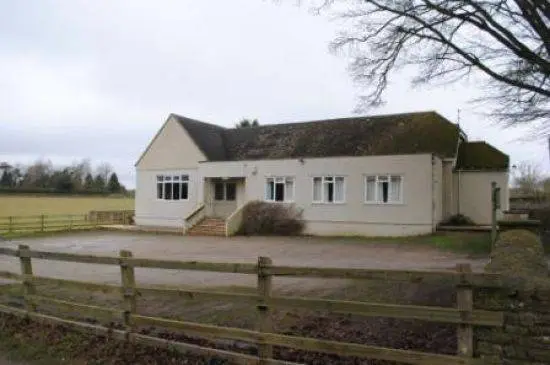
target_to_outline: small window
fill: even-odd
[[[164,192],[163,185],[163,176],[157,176],[157,199],[163,199],[163,190]]]
[[[374,176],[367,176],[366,179],[366,201],[375,201],[376,181],[376,177]]]
[[[181,200],[188,200],[188,184],[189,183],[185,182],[181,184],[181,189],[180,196]]]
[[[370,203],[393,204],[402,202],[402,177],[398,175],[374,175],[365,177],[365,202]]]
[[[320,177],[314,177],[313,180],[313,201],[316,202],[321,202],[322,200],[322,178]]]
[[[173,186],[173,200],[180,200],[180,188],[181,184],[177,183],[174,183]]]
[[[165,194],[164,197],[165,200],[172,200],[172,188],[173,184],[170,182],[165,182],[164,185]]]
[[[345,178],[341,176],[325,176],[321,177],[313,177],[313,201],[319,203],[341,203],[345,202]]]
[[[214,186],[214,199],[218,201],[223,200],[224,200],[224,183],[220,182],[216,182]]]
[[[236,184],[234,183],[226,183],[225,186],[226,193],[225,197],[227,201],[232,201],[236,200]]]
[[[290,202],[294,200],[294,178],[290,177],[270,177],[266,179],[266,193],[265,200],[275,202]]]

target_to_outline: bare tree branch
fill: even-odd
[[[367,92],[362,99],[361,109],[383,104],[383,96],[392,73],[402,67],[412,65],[417,66],[418,73],[414,79],[413,83],[455,82],[472,74],[480,76],[485,83],[486,96],[482,100],[490,102],[493,116],[505,125],[534,123],[550,131],[550,28],[550,2],[546,0],[350,0],[346,1],[324,0],[311,0],[320,12],[335,11],[340,18],[351,22],[351,27],[337,37],[332,44],[333,50],[347,50],[352,57],[350,71],[355,81],[364,86]]]

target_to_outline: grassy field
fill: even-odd
[[[83,214],[93,210],[125,210],[134,209],[134,198],[128,198],[89,196],[57,196],[35,195],[0,195],[0,216],[18,216],[68,214]]]

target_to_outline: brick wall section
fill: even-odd
[[[505,320],[504,327],[495,329],[479,328],[475,330],[475,357],[495,357],[501,364],[520,365],[535,365],[550,364],[550,279],[535,279],[531,278],[527,283],[531,288],[513,289],[479,289],[475,296],[475,305],[476,309],[496,310],[505,312]]]

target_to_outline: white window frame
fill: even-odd
[[[312,177],[311,181],[312,185],[312,204],[346,204],[347,188],[347,177],[343,175],[316,175]],[[333,190],[333,194],[335,194],[335,189],[336,189],[335,185],[337,177],[343,179],[343,200],[339,201],[333,199],[333,202],[325,201],[325,186],[331,181],[328,179],[332,179],[332,183],[334,184]],[[317,178],[321,178],[321,200],[315,200],[314,187],[316,177]]]
[[[214,188],[213,197],[215,202],[230,202],[237,201],[237,194],[238,186],[236,181],[215,181],[214,184]],[[227,187],[230,183],[231,184],[235,186],[235,198],[231,200],[227,200]],[[223,198],[221,199],[216,199],[216,195],[215,186],[217,184],[222,184],[223,186]]]
[[[190,197],[190,179],[189,174],[157,174],[155,177],[156,181],[155,190],[155,196],[157,201],[172,202],[189,201]],[[173,199],[173,184],[179,184],[179,194],[180,198],[177,200]],[[166,183],[171,183],[172,185],[171,191],[172,195],[171,199],[166,199]],[[184,184],[187,185],[187,198],[183,199],[182,197],[182,187]],[[162,198],[158,198],[158,185],[162,183]]]
[[[388,174],[365,174],[363,180],[364,188],[363,195],[365,204],[374,205],[400,205],[404,204],[404,178],[403,174],[395,173]],[[386,202],[381,201],[377,200],[378,194],[379,181],[379,177],[383,177],[387,178],[388,183],[391,184],[391,177],[399,176],[400,180],[400,186],[399,195],[400,199],[397,201],[390,201],[388,195],[388,201]],[[367,200],[367,179],[373,177],[375,178],[374,185],[374,200]]]
[[[295,200],[296,184],[296,180],[294,176],[270,176],[265,176],[264,191],[264,201],[272,203],[293,203]],[[282,181],[277,182],[278,179],[283,180],[282,183],[284,187],[284,200],[280,201],[275,200],[275,187],[273,193],[273,198],[268,200],[267,195],[267,185],[269,180],[274,180],[274,185]],[[292,195],[293,199],[288,199],[287,189],[286,185],[288,180],[292,181]]]

